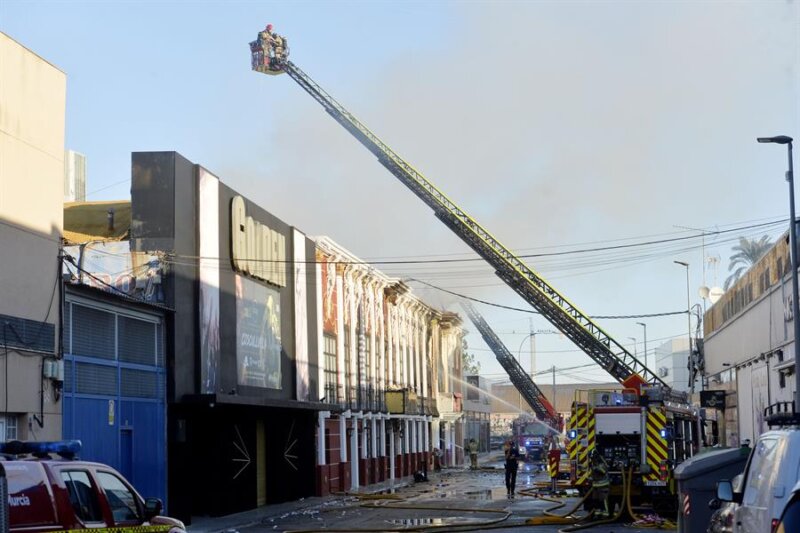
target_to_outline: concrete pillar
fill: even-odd
[[[396,478],[396,472],[395,461],[396,463],[395,438],[396,440],[393,424],[391,430],[391,436],[389,439],[389,454],[390,468],[390,479],[393,480]]]
[[[331,411],[320,411],[318,414],[318,427],[317,454],[317,465],[326,465],[325,427],[325,420],[331,416]]]
[[[371,454],[371,458],[376,458],[379,456],[377,443],[378,433],[378,422],[377,415],[371,415],[371,422],[372,426],[371,430],[371,448],[372,452]]]
[[[380,420],[380,456],[385,457],[387,452],[386,433],[386,419],[383,415]]]
[[[368,457],[367,450],[367,436],[366,432],[367,426],[367,420],[368,416],[364,415],[362,419],[361,444],[361,451],[360,456],[362,459]]]
[[[403,454],[408,454],[410,449],[409,446],[410,442],[409,435],[409,420],[406,418],[403,419],[404,428],[403,437],[404,441],[403,450]]]
[[[346,411],[346,412],[339,415],[340,443],[340,462],[344,464],[347,460],[346,449],[347,451],[346,440],[346,420],[350,415],[350,411]]]
[[[358,443],[358,419],[354,417],[353,420],[353,427],[351,435],[351,452],[350,457],[351,479],[351,490],[355,490],[359,488],[359,466]]]

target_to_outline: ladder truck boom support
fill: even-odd
[[[560,432],[560,422],[558,414],[539,388],[518,362],[481,315],[468,301],[462,299],[461,304],[466,313],[509,376],[513,384],[531,407],[538,418],[547,424],[556,432]]]
[[[254,70],[270,74],[284,72],[307,92],[338,122],[378,158],[383,165],[433,210],[436,216],[493,267],[499,277],[614,378],[627,386],[632,379],[668,390],[667,384],[553,287],[450,199],[410,164],[401,157],[299,68],[287,58],[288,49],[284,49],[281,54],[274,54],[267,72],[261,67],[257,68],[254,54]]]

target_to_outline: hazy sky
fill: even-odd
[[[792,1],[687,2],[47,2],[4,0],[0,9],[0,29],[67,73],[67,147],[88,155],[89,200],[129,198],[131,151],[176,149],[276,215],[310,235],[326,234],[365,259],[467,258],[475,255],[288,76],[270,77],[251,72],[248,43],[268,21],[288,38],[294,62],[504,243],[521,253],[535,254],[696,235],[677,226],[726,229],[788,218],[785,148],[755,143],[755,136],[784,134],[800,137],[800,7]],[[645,247],[530,259],[528,263],[584,311],[593,315],[626,315],[686,309],[686,272],[672,261],[689,261],[692,304],[704,279],[699,238]],[[508,305],[528,307],[480,262],[382,266],[391,275],[417,278],[465,294]],[[686,315],[673,317],[598,321],[613,337],[642,351],[644,321],[650,350],[668,338],[687,335]],[[535,329],[551,329],[540,316],[479,307],[515,354],[520,349],[528,367],[528,316],[534,316]],[[706,237],[705,257],[722,259],[706,269],[706,283],[723,285],[732,243],[739,236],[780,235],[782,225]],[[591,361],[558,335],[538,335],[538,367],[582,365]],[[502,371],[475,334],[468,338],[489,376]],[[559,380],[608,380],[601,370],[586,368],[559,374]],[[436,305],[449,305],[451,298],[421,286],[416,292]]]

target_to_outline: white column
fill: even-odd
[[[353,422],[353,429],[351,435],[351,452],[350,456],[351,464],[351,489],[358,489],[359,485],[359,473],[358,438],[358,419],[354,416],[352,420]]]
[[[421,420],[416,420],[417,431],[416,429],[417,437],[417,452],[422,452],[423,450],[422,435],[423,437],[423,427],[422,429],[423,421]]]
[[[317,457],[318,465],[326,465],[325,427],[325,420],[331,416],[331,411],[320,411],[318,414],[318,430],[317,453]]]
[[[451,423],[449,425],[450,439],[449,437],[450,442],[451,454],[450,466],[456,466],[456,452],[457,450],[455,440],[455,427],[456,423]]]
[[[451,453],[450,427],[451,423],[444,422],[444,444],[443,457],[445,460],[445,465],[450,467],[450,460],[448,457]]]
[[[410,442],[410,453],[417,453],[417,435],[416,420],[410,420],[409,422],[410,436],[409,434]]]
[[[386,417],[382,416],[380,420],[380,456],[385,457],[387,453],[386,432]]]
[[[367,426],[367,418],[370,416],[365,414],[363,419],[362,417],[362,421],[361,444],[361,450],[360,457],[363,459],[368,457],[367,450],[367,436],[366,432]]]
[[[346,420],[350,415],[350,411],[346,411],[346,412],[339,415],[340,443],[340,462],[344,464],[347,460],[346,449],[347,451],[346,440]]]
[[[322,267],[328,263],[317,263],[315,276],[316,290],[315,296],[316,302],[317,351],[317,360],[318,364],[317,373],[317,381],[318,385],[317,390],[317,399],[321,399],[326,396],[325,387],[325,366],[324,345],[324,330],[323,307],[323,293],[325,289],[322,285]],[[325,398],[330,403],[335,403],[335,398]]]
[[[410,426],[408,418],[403,418],[404,430],[404,439],[403,454],[408,454],[410,450],[410,441],[409,434],[410,430],[409,426]]]
[[[395,442],[395,433],[392,425],[391,432],[391,436],[389,440],[390,456],[389,455],[390,467],[390,479],[394,480],[396,476],[395,461],[396,461]]]
[[[370,415],[372,425],[371,432],[371,457],[376,458],[379,456],[377,439],[378,437],[378,420],[376,415]]]
[[[430,452],[431,450],[430,428],[431,418],[429,415],[424,422],[424,452]]]

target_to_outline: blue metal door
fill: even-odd
[[[63,412],[63,437],[69,439],[80,439],[83,443],[81,458],[108,464],[122,473],[144,497],[157,497],[166,503],[166,410],[161,316],[130,312],[125,308],[92,307],[91,303],[82,300],[68,303],[65,315],[64,347],[65,351],[65,372]]]

